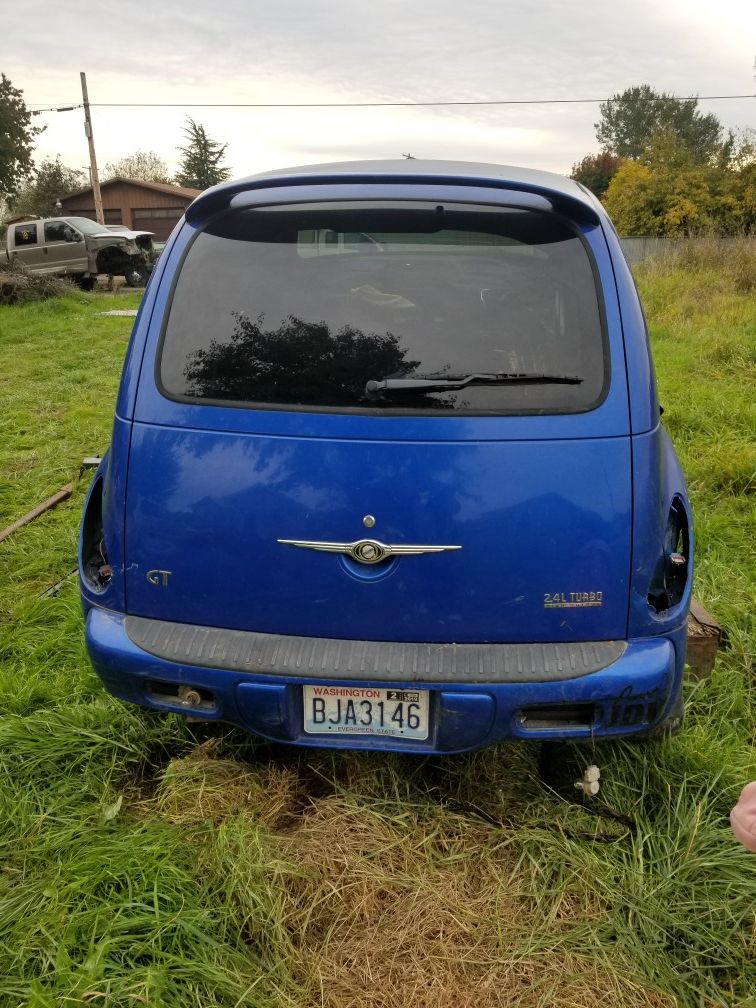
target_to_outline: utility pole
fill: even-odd
[[[100,188],[90,112],[85,72],[80,73],[85,119],[85,134],[88,140],[90,161],[90,174],[93,191],[96,217],[97,223],[104,225],[105,221]]]

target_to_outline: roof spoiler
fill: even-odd
[[[533,194],[546,200],[556,212],[563,214],[576,222],[597,225],[601,221],[590,192],[583,198],[535,183],[476,176],[429,174],[420,172],[416,175],[369,172],[313,173],[298,173],[246,178],[230,184],[223,184],[208,189],[192,202],[186,211],[185,218],[191,225],[198,226],[216,213],[228,208],[233,198],[242,193],[291,187],[349,185],[392,185],[462,186]]]

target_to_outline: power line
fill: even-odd
[[[90,107],[111,108],[386,108],[409,107],[461,107],[484,106],[588,104],[611,103],[627,100],[621,96],[605,98],[470,100],[440,101],[350,102],[290,102],[214,103],[114,102],[91,102]],[[708,95],[679,98],[674,100],[692,102],[752,98],[756,98],[756,94],[740,94],[736,95]],[[32,115],[44,112],[70,111],[82,105],[72,105],[63,107],[56,106],[32,109]],[[649,102],[666,100],[662,97],[635,98],[634,100]]]

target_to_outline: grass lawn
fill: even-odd
[[[665,417],[688,475],[696,515],[698,596],[728,629],[730,644],[709,680],[688,685],[688,720],[682,734],[659,745],[616,743],[569,751],[568,779],[586,761],[601,765],[603,790],[592,812],[567,802],[538,778],[536,747],[519,743],[445,760],[273,748],[230,728],[199,729],[121,704],[106,695],[86,661],[75,577],[49,598],[42,592],[71,572],[87,473],[71,499],[0,545],[0,1006],[127,1005],[174,1008],[461,1008],[494,1006],[708,1008],[756,1007],[756,858],[737,847],[726,817],[745,781],[755,778],[756,634],[753,614],[756,583],[756,300],[738,275],[703,262],[644,269],[638,276],[652,332]],[[131,319],[98,316],[105,309],[137,306],[138,294],[106,299],[87,295],[0,310],[0,528],[77,476],[81,458],[105,451]]]

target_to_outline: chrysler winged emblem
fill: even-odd
[[[300,540],[278,539],[278,543],[318,551],[344,554],[363,564],[376,564],[390,557],[439,553],[442,552],[459,550],[463,547],[457,545],[421,545],[385,544],[377,540],[365,539],[349,543],[324,542]]]

